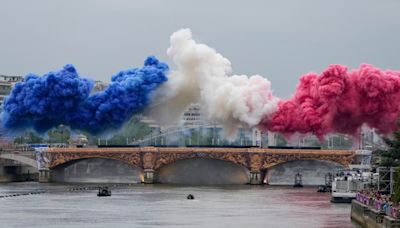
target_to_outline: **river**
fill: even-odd
[[[123,186],[112,188],[112,197],[96,197],[97,190],[79,190],[71,191],[74,185],[48,184],[32,183],[16,183],[0,184],[0,196],[33,192],[45,191],[45,193],[39,194],[0,198],[0,215],[1,227],[97,227],[115,228],[120,227],[205,227],[244,227],[248,228],[259,227],[358,227],[350,221],[350,204],[333,204],[329,202],[330,197],[329,193],[317,193],[315,187],[299,188],[271,186],[253,186],[247,185],[225,186],[200,186],[141,185]],[[195,200],[187,200],[186,196],[190,193],[195,196]]]

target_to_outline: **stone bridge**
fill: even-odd
[[[129,147],[125,148],[50,148],[42,150],[40,156],[37,156],[40,165],[39,180],[45,182],[49,180],[50,176],[50,171],[60,165],[76,160],[88,158],[105,158],[118,160],[143,169],[144,173],[144,183],[153,183],[156,172],[162,167],[179,160],[198,158],[208,158],[222,160],[231,162],[247,168],[250,172],[250,184],[262,184],[263,176],[268,169],[276,165],[290,161],[305,160],[314,160],[327,161],[339,164],[345,167],[351,164],[355,155],[355,151],[347,150],[322,150],[300,149],[281,149],[259,148],[217,148],[171,147]]]
[[[37,163],[37,161],[32,157],[32,153],[25,154],[17,153],[6,152],[4,153],[0,153],[0,159],[5,159],[19,162],[25,165],[27,165],[34,168],[38,168]]]

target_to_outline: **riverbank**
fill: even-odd
[[[400,228],[400,214],[397,208],[392,206],[386,205],[380,200],[375,200],[365,196],[361,194],[357,194],[357,198],[351,202],[351,219],[356,222],[363,227],[368,228]]]

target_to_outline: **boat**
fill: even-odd
[[[302,175],[299,173],[298,172],[295,176],[295,179],[293,187],[294,187],[298,188],[303,187],[302,180]]]
[[[317,191],[318,192],[331,192],[327,189],[329,188],[325,185],[319,185]]]
[[[187,197],[188,200],[192,200],[195,199],[194,196],[195,195],[189,194]]]
[[[323,185],[319,185],[317,191],[318,192],[330,192],[332,191],[332,187],[333,177],[332,173],[327,173],[325,176],[325,184]]]
[[[99,197],[111,196],[111,190],[110,190],[106,187],[100,187],[97,195]]]
[[[373,174],[371,171],[370,161],[372,152],[367,150],[357,150],[354,160],[357,161],[350,165],[349,164],[349,169],[345,169],[339,170],[336,174],[333,179],[332,184],[331,203],[351,203],[352,200],[356,198],[356,194],[360,191],[371,186],[373,179]]]
[[[352,170],[342,170],[337,174],[332,183],[332,193],[331,202],[336,203],[351,203],[352,200],[356,198],[356,193],[371,186],[372,182],[372,173],[368,170]]]

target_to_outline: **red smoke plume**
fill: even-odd
[[[282,101],[278,104],[278,111],[271,116],[263,119],[260,123],[260,127],[263,129],[282,133],[287,136],[297,132],[302,133],[311,133],[322,139],[324,135],[334,132],[355,135],[359,132],[360,127],[365,123],[371,127],[377,129],[379,133],[386,134],[393,132],[396,128],[396,123],[399,117],[400,105],[400,71],[393,71],[389,70],[383,71],[371,65],[363,64],[360,68],[351,72],[347,72],[347,67],[340,65],[331,65],[320,75],[313,73],[306,74],[301,77],[300,82],[294,95],[290,100]]]

